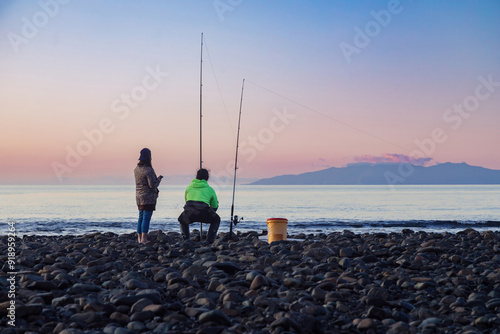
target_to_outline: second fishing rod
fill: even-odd
[[[234,215],[234,211],[235,193],[237,176],[238,162],[239,142],[240,130],[241,120],[242,108],[244,89],[245,79],[243,79],[242,84],[239,111],[238,124],[236,144],[235,163],[233,182],[232,202],[231,207],[230,231],[229,238],[232,239],[233,233],[233,225],[236,226],[244,217],[239,218],[237,215]]]

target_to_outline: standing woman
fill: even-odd
[[[158,187],[163,177],[161,175],[157,177],[151,163],[151,152],[148,148],[144,148],[140,152],[139,162],[134,171],[136,187],[136,200],[139,212],[139,217],[137,226],[138,240],[139,243],[148,243],[147,235],[149,228],[150,222],[153,212],[155,209],[159,191]]]

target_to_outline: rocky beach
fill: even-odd
[[[6,236],[1,237],[0,309],[2,333],[100,333],[115,334],[138,333],[274,333],[500,333],[500,232],[467,230],[454,233],[440,233],[403,230],[399,233],[376,233],[356,234],[348,231],[325,234],[290,234],[287,241],[277,241],[270,244],[257,232],[239,233],[231,239],[222,232],[212,245],[199,241],[199,233],[193,232],[191,241],[183,242],[178,232],[152,231],[148,245],[138,244],[135,234],[96,233],[78,236],[26,236],[16,241],[15,312],[10,311],[11,274],[7,264],[8,244]],[[14,327],[8,323],[13,317],[15,321]]]

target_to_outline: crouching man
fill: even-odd
[[[189,241],[190,235],[189,225],[195,222],[206,223],[210,224],[209,230],[207,236],[207,242],[212,244],[215,239],[220,223],[220,216],[215,212],[218,208],[218,200],[214,189],[208,184],[209,174],[206,169],[199,169],[195,178],[185,190],[185,203],[184,210],[178,218],[180,225],[180,229],[184,239]]]

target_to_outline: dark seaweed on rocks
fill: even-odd
[[[156,231],[150,233],[151,242],[146,245],[137,244],[134,234],[95,233],[82,236],[26,236],[16,241],[16,293],[15,328],[8,324],[10,278],[7,268],[7,237],[1,237],[0,308],[2,333],[204,333],[208,334],[253,333],[500,333],[500,232],[480,232],[469,229],[454,234],[405,231],[398,233],[356,234],[348,231],[325,234],[288,236],[291,240],[269,243],[255,232],[239,233],[231,240],[222,232],[212,246],[196,240],[200,234],[193,233],[193,240],[182,242],[179,233]]]

